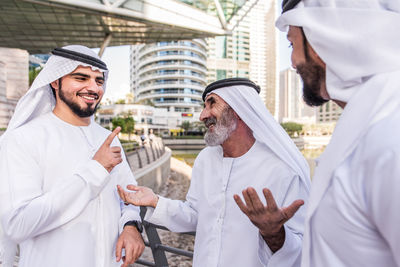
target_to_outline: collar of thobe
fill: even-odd
[[[74,71],[78,66],[91,67],[93,71],[97,70],[104,73],[105,82],[103,88],[106,89],[106,83],[108,76],[108,71],[106,66],[97,55],[97,54],[87,47],[79,45],[71,45],[53,50],[53,54],[40,72],[27,92],[18,102],[13,115],[8,125],[7,130],[0,138],[0,149],[1,147],[1,142],[8,133],[8,132],[25,124],[37,117],[45,113],[52,111],[55,105],[55,99],[51,90],[50,83]]]
[[[246,124],[251,129],[256,140],[268,146],[275,154],[293,170],[293,172],[299,175],[308,189],[310,184],[309,171],[309,167],[306,161],[291,139],[280,125],[275,120],[268,110],[255,89],[252,87],[241,85],[231,86],[216,89],[211,92],[216,94],[222,98],[238,115]]]
[[[319,159],[313,180],[307,215],[308,222],[314,213],[332,178],[334,170],[351,154],[370,127],[387,116],[392,112],[398,110],[400,94],[398,89],[400,64],[400,55],[397,51],[400,46],[400,32],[397,27],[400,23],[400,5],[392,1],[365,0],[355,1],[335,1],[316,0],[312,1],[301,1],[295,8],[284,13],[278,18],[276,25],[280,30],[285,31],[289,25],[302,27],[309,43],[326,64],[326,79],[327,89],[330,97],[347,103],[345,108],[337,124],[333,135],[329,144]]]

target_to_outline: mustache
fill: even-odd
[[[217,119],[214,117],[209,117],[211,118],[207,118],[204,122],[204,123],[207,128],[213,124],[216,124],[217,123]]]

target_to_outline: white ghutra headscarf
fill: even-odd
[[[278,18],[276,25],[280,30],[285,31],[289,25],[302,27],[308,42],[326,64],[326,80],[327,90],[331,98],[342,101],[347,103],[334,132],[331,141],[318,161],[318,165],[315,171],[306,220],[309,222],[328,186],[335,170],[354,150],[357,146],[359,141],[373,125],[391,114],[400,110],[400,2],[389,0],[359,0],[355,1],[341,0],[303,0],[293,9],[285,12]],[[306,223],[304,242],[310,238],[310,224]],[[303,253],[310,253],[309,247],[303,247]],[[303,262],[303,266],[309,266],[310,262]]]
[[[278,124],[270,113],[254,88],[243,85],[228,85],[212,91],[207,94],[214,93],[221,97],[238,115],[253,132],[255,139],[267,146],[300,177],[308,191],[310,187],[310,177],[308,164],[294,143],[282,127]]]
[[[87,47],[79,45],[71,45],[58,49],[54,49],[53,54],[49,59],[25,95],[19,100],[13,115],[9,123],[6,131],[0,138],[0,154],[1,152],[1,145],[8,133],[17,128],[27,123],[33,119],[54,109],[56,101],[51,88],[50,83],[74,71],[78,66],[91,67],[94,71],[98,70],[104,73],[105,82],[102,88],[105,90],[108,73],[107,67],[101,60],[97,54]],[[14,263],[14,258],[16,251],[16,245],[3,237],[3,232],[0,224],[0,262],[2,262],[2,267],[12,267]],[[4,197],[6,188],[0,188],[0,203]],[[5,179],[1,177],[0,179]]]

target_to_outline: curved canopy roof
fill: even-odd
[[[191,39],[230,34],[228,27],[229,20],[245,2],[245,0],[184,0],[178,1],[170,0],[22,0],[0,0],[0,46],[27,49],[31,54],[42,53],[47,53],[55,47],[78,43],[92,48],[97,47],[113,46],[184,39]]]

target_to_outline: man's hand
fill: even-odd
[[[118,146],[110,147],[111,144],[113,140],[117,135],[120,132],[121,128],[117,127],[106,139],[102,145],[100,147],[94,156],[93,159],[97,161],[109,172],[111,172],[113,168],[117,165],[122,162],[121,152],[121,148]]]
[[[138,231],[135,226],[131,226],[127,225],[129,226],[125,226],[121,234],[118,239],[116,247],[116,259],[118,263],[122,258],[123,262],[122,267],[128,267],[129,264],[133,264],[140,256],[144,250],[145,246],[141,235]],[[123,258],[122,255],[122,249],[125,249],[125,255]]]
[[[265,207],[259,198],[255,189],[250,187],[242,191],[246,204],[244,204],[239,196],[235,194],[233,198],[243,213],[245,213],[253,224],[257,227],[272,252],[275,252],[283,246],[285,239],[285,233],[283,225],[291,218],[304,203],[304,200],[295,200],[289,207],[278,208],[273,196],[270,190],[266,188],[262,189],[267,203]]]
[[[138,206],[149,206],[154,208],[157,206],[158,200],[158,196],[149,188],[140,186],[130,185],[127,186],[127,189],[137,192],[129,192],[125,191],[122,187],[118,185],[117,187],[119,195],[126,205],[127,204],[132,204]]]

